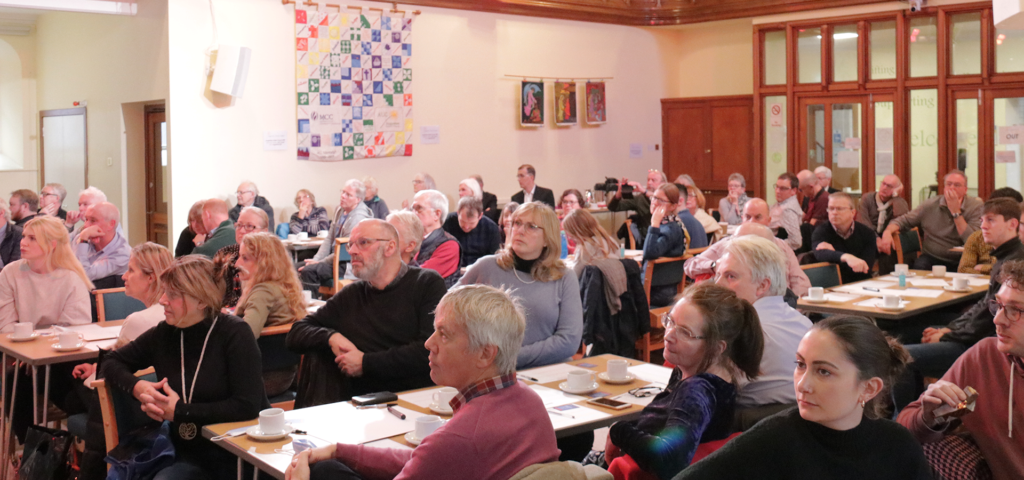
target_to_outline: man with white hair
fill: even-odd
[[[860,200],[857,212],[856,220],[872,229],[876,236],[876,248],[878,252],[878,273],[882,275],[893,271],[896,260],[895,252],[884,253],[882,247],[882,236],[886,229],[893,220],[902,216],[910,211],[907,201],[898,195],[903,186],[898,176],[892,174],[884,176],[876,192],[864,194]]]
[[[656,194],[658,188],[668,181],[665,173],[651,168],[648,172],[646,183],[646,189],[636,182],[629,182],[627,178],[623,178],[618,185],[618,189],[615,194],[608,202],[607,206],[608,210],[613,212],[626,211],[632,211],[637,212],[629,217],[633,222],[633,234],[636,240],[638,249],[642,248],[642,244],[646,237],[651,221],[652,199]],[[622,193],[623,185],[630,185],[634,188],[632,198],[623,200]],[[618,238],[627,239],[626,227],[624,223],[617,233]],[[684,191],[680,189],[681,197]]]
[[[366,219],[353,228],[348,246],[353,274],[360,280],[346,286],[316,312],[294,324],[286,339],[288,349],[305,355],[295,404],[297,408],[350,400],[352,396],[381,391],[397,392],[431,385],[427,353],[422,343],[433,333],[434,311],[446,291],[443,280],[436,272],[409,266],[402,262],[398,249],[399,235],[394,226],[380,219]]]
[[[802,170],[797,174],[800,184],[800,190],[803,196],[802,208],[804,212],[802,222],[813,227],[828,220],[828,215],[827,210],[829,193],[821,186],[816,176],[810,170]],[[801,231],[808,234],[802,236],[809,241],[810,234],[814,228],[806,229]]]
[[[22,228],[11,221],[9,208],[6,201],[0,197],[0,271],[5,266],[21,258],[20,244],[22,236]]]
[[[389,215],[390,211],[385,201],[378,196],[379,190],[377,182],[375,178],[371,176],[367,176],[362,180],[365,187],[365,193],[364,202],[373,214],[373,218],[384,219]]]
[[[117,286],[121,275],[127,271],[131,248],[126,239],[118,230],[119,212],[116,206],[107,202],[101,202],[87,210],[84,226],[72,243],[76,256],[83,266],[88,277],[100,288],[111,288]],[[114,277],[104,282],[100,281],[109,277]],[[108,282],[109,286],[99,285]]]
[[[446,294],[437,306],[433,334],[425,343],[429,353],[431,379],[438,385],[456,388],[460,392],[449,402],[454,414],[443,427],[424,439],[416,449],[391,449],[342,444],[321,446],[295,455],[286,472],[286,477],[294,480],[360,478],[391,478],[508,479],[530,465],[558,461],[559,454],[551,421],[540,397],[527,386],[517,381],[515,369],[517,356],[525,331],[525,316],[510,293],[483,285],[459,286]]]
[[[823,165],[818,167],[813,171],[819,183],[819,186],[824,189],[830,194],[835,193],[840,191],[831,186],[832,180],[832,170]]]
[[[232,222],[237,222],[242,209],[246,207],[254,206],[266,212],[269,220],[268,231],[274,231],[274,213],[273,208],[265,197],[260,196],[258,188],[252,181],[242,181],[235,192],[237,203],[229,212],[229,217]]]
[[[335,239],[349,236],[358,223],[365,219],[372,218],[373,214],[363,201],[365,197],[365,186],[359,179],[351,179],[346,182],[341,194],[340,203],[327,238],[321,245],[313,258],[305,260],[305,264],[299,268],[300,277],[305,289],[317,293],[320,285],[324,280],[333,278],[334,253]]]
[[[725,253],[729,242],[733,239],[752,234],[771,239],[780,249],[786,257],[787,285],[797,298],[806,295],[811,285],[808,277],[800,267],[799,262],[792,249],[782,240],[774,236],[768,226],[771,220],[770,213],[767,203],[763,199],[753,198],[746,202],[743,211],[743,222],[734,234],[712,245],[702,253],[686,261],[684,269],[687,276],[694,279],[700,279],[714,275],[717,263]]]
[[[414,213],[404,210],[388,213],[386,220],[389,224],[395,227],[399,235],[399,240],[398,247],[403,263],[414,266],[414,259],[420,248],[424,237],[422,224]]]
[[[63,202],[66,198],[67,192],[64,186],[58,183],[48,183],[41,189],[40,196],[39,214],[55,216],[65,221],[68,213],[62,207]]]
[[[78,203],[78,211],[68,211],[65,220],[65,226],[71,234],[71,238],[74,238],[78,233],[76,229],[76,225],[80,220],[84,220],[85,214],[90,207],[99,203],[108,201],[104,192],[95,187],[91,186],[79,192],[77,205]]]
[[[450,288],[456,284],[461,277],[460,263],[461,259],[461,246],[457,239],[442,228],[442,222],[447,216],[449,203],[447,196],[436,190],[422,190],[415,195],[412,208],[423,226],[424,238],[419,251],[415,258],[415,265],[436,271],[444,278],[446,287]]]
[[[793,378],[793,366],[794,356],[800,341],[811,326],[811,321],[784,302],[786,272],[784,255],[774,243],[763,238],[750,235],[731,241],[717,268],[716,283],[731,289],[741,298],[752,303],[758,314],[764,334],[764,352],[761,363],[761,376],[740,389],[736,403],[743,407],[750,407],[777,404],[794,404],[796,400]]]
[[[425,172],[419,172],[413,178],[412,182],[414,194],[424,190],[436,190],[436,183],[431,175]],[[402,201],[402,208],[405,209],[410,207],[410,200],[407,199]]]

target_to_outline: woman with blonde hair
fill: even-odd
[[[567,361],[580,348],[582,335],[582,306],[577,278],[559,258],[561,251],[560,225],[555,212],[544,204],[532,202],[519,207],[513,215],[509,240],[497,254],[483,257],[473,264],[459,282],[464,285],[485,284],[500,288],[512,288],[525,307],[527,323],[523,346],[518,356],[517,370]]]
[[[205,200],[201,200],[194,203],[189,212],[188,217],[188,224],[179,236],[174,253],[175,258],[191,254],[196,247],[203,244],[208,233],[204,225],[202,218],[202,213]]]
[[[619,244],[597,221],[595,217],[588,211],[584,209],[577,209],[569,212],[562,224],[568,238],[577,244],[577,248],[573,255],[569,257],[568,262],[579,277],[585,265],[595,265],[601,260],[612,260],[621,267],[619,261]]]
[[[721,226],[705,209],[706,201],[702,192],[697,188],[693,186],[687,186],[687,202],[686,207],[690,212],[701,224],[704,228],[706,234],[713,234],[712,241],[717,241],[721,235]]]
[[[295,196],[294,203],[298,211],[292,214],[290,220],[290,233],[295,234],[306,232],[309,236],[314,237],[322,230],[330,230],[331,221],[325,208],[317,206],[313,193],[307,189],[300,189]]]
[[[133,341],[107,355],[101,366],[104,376],[111,385],[128,392],[141,402],[143,411],[153,420],[170,422],[170,436],[175,448],[175,462],[157,473],[154,480],[189,478],[233,478],[236,474],[236,456],[203,438],[201,429],[208,424],[254,420],[261,409],[270,408],[261,379],[261,358],[259,349],[248,325],[236,316],[220,313],[224,287],[210,260],[197,254],[175,260],[160,276],[163,292],[159,302],[164,307],[165,320]],[[151,365],[160,381],[150,382],[137,378],[133,373]]]

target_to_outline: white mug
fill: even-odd
[[[568,373],[567,380],[568,387],[573,390],[583,390],[592,387],[595,382],[595,376],[594,372],[585,370],[576,370]]]
[[[297,234],[297,238],[301,241],[308,240],[308,233],[303,231]]]
[[[32,323],[24,322],[19,322],[14,324],[13,329],[13,337],[18,338],[24,338],[29,337],[33,334],[34,326]]]
[[[450,402],[458,392],[458,389],[451,387],[442,387],[433,393],[432,398],[433,404],[442,409],[450,408]]]
[[[84,338],[80,333],[74,332],[62,332],[58,334],[58,343],[61,348],[72,348],[79,345],[79,344]]]
[[[890,308],[896,308],[900,306],[901,300],[900,296],[896,295],[883,295],[883,303],[885,307]]]
[[[815,300],[822,300],[824,297],[824,287],[811,287],[809,290],[809,295],[810,299]]]
[[[607,361],[607,376],[610,380],[614,380],[616,381],[625,379],[628,374],[628,370],[629,363],[627,360],[614,359]]]
[[[443,423],[440,417],[436,415],[424,415],[416,419],[414,434],[417,439],[422,440],[440,427]]]
[[[308,290],[303,290],[302,292],[304,300],[304,302],[308,305],[312,300],[312,292]]]
[[[968,278],[958,277],[952,279],[953,288],[957,290],[964,290],[968,288],[969,283]]]
[[[288,237],[288,241],[293,242],[294,242],[298,239],[298,235],[294,234],[288,234],[287,239]]]
[[[896,266],[895,264],[895,269],[894,273],[898,276],[901,272],[905,274],[909,272],[909,266],[906,264],[897,264]]]
[[[942,265],[936,265],[938,266],[933,266],[932,271],[932,273],[934,277],[945,277],[946,271],[947,270],[946,266]]]
[[[321,230],[317,232],[317,237],[321,238],[325,238],[327,237],[329,233],[328,230]]]
[[[260,431],[266,435],[271,435],[281,433],[285,430],[285,417],[284,410],[280,408],[270,408],[261,411],[259,415],[259,423]]]

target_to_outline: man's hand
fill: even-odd
[[[97,225],[92,225],[81,230],[77,238],[77,243],[82,243],[87,242],[94,238],[99,237],[103,235],[103,233]]]
[[[944,404],[954,406],[967,399],[968,395],[958,386],[950,382],[943,380],[938,380],[937,382],[930,385],[920,398],[922,407],[922,419],[925,424],[931,428],[936,428],[936,419],[934,415],[934,410]]]
[[[351,377],[360,377],[363,373],[363,352],[353,347],[353,349],[349,350],[335,358],[336,363],[341,371]]]
[[[91,376],[95,372],[96,368],[96,363],[84,363],[76,366],[73,371],[73,377],[77,379],[85,379]]]
[[[337,357],[351,350],[357,350],[357,347],[353,343],[340,333],[334,333],[329,338],[328,342],[333,354]]]
[[[408,209],[410,204],[409,200],[408,199],[404,199],[402,202],[402,209]]]
[[[962,212],[961,204],[962,198],[957,196],[953,189],[948,188],[943,192],[946,200],[947,206],[951,214],[958,214]]]
[[[938,343],[944,335],[951,332],[951,329],[947,328],[935,328],[929,327],[924,330],[921,343],[927,344],[928,343]]]
[[[80,211],[68,211],[65,221],[66,225],[74,225],[83,218],[84,214]]]
[[[882,235],[878,240],[878,249],[880,253],[889,254],[892,252],[893,241],[892,240],[892,232],[887,228]]]
[[[193,242],[195,246],[199,246],[205,243],[206,235],[204,234],[198,234],[194,237]]]
[[[60,207],[60,203],[52,203],[43,207],[40,211],[41,214],[51,216],[57,216]]]
[[[820,242],[816,248],[816,250],[826,250],[835,251],[833,246],[830,243],[826,242]]]
[[[870,268],[867,263],[863,260],[851,254],[845,254],[841,256],[841,261],[845,262],[854,272],[859,273],[867,273]]]

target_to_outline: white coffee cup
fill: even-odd
[[[458,392],[458,389],[451,387],[442,387],[433,393],[432,400],[434,405],[443,409],[450,408],[450,402]]]
[[[309,239],[308,233],[303,231],[303,232],[298,233],[297,236],[298,240],[302,241],[307,240]]]
[[[616,381],[626,379],[628,375],[628,369],[629,363],[627,360],[613,359],[607,362],[607,375],[608,379]]]
[[[82,341],[83,337],[80,333],[74,332],[62,332],[58,334],[58,343],[61,348],[72,348],[78,346],[81,341]]]
[[[909,266],[906,264],[899,264],[895,265],[895,270],[894,272],[897,276],[902,273],[905,274],[909,272]]]
[[[570,389],[575,390],[582,390],[590,388],[595,384],[595,376],[594,372],[585,370],[574,370],[576,371],[569,372],[567,378],[567,384]]]
[[[953,278],[952,283],[953,288],[957,290],[965,290],[968,288],[969,282],[967,278],[957,277],[958,278]]]
[[[279,408],[270,408],[261,411],[259,415],[259,428],[262,433],[268,435],[272,435],[282,433],[285,429],[285,414],[283,409]]]
[[[809,298],[813,300],[820,300],[824,299],[824,287],[811,287],[809,290]]]
[[[308,305],[312,300],[312,292],[308,290],[303,290],[302,293],[304,300],[304,302]]]
[[[288,237],[288,241],[293,242],[294,242],[298,239],[298,235],[296,234],[288,234],[287,239]]]
[[[31,336],[33,332],[34,326],[32,323],[24,322],[19,322],[14,324],[13,331],[13,337],[18,338],[26,338]]]
[[[901,305],[901,300],[900,296],[896,295],[883,295],[883,305],[888,308],[897,308]]]
[[[329,233],[328,230],[321,230],[317,232],[317,237],[321,238],[325,238],[327,237]]]
[[[946,273],[947,268],[943,265],[932,266],[932,273],[933,277],[944,277]]]
[[[416,419],[414,434],[417,439],[421,440],[432,433],[444,424],[443,423],[440,417],[436,415],[424,415]]]

